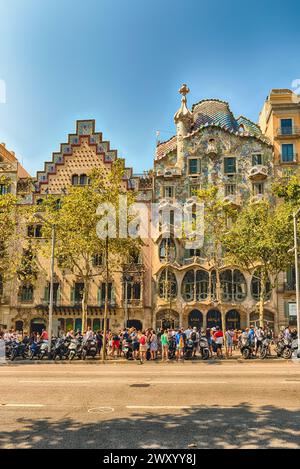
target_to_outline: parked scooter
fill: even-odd
[[[207,337],[205,335],[201,335],[200,338],[199,345],[201,358],[204,360],[207,360],[209,357],[209,349]]]
[[[276,343],[275,348],[278,357],[281,357],[285,359],[290,359],[292,356],[294,351],[298,349],[298,347],[297,338],[290,338],[280,337]]]
[[[252,357],[253,355],[254,347],[254,343],[251,339],[250,337],[246,337],[242,334],[239,339],[239,347],[242,355],[244,359],[248,359]]]
[[[11,345],[10,360],[13,361],[17,358],[20,357],[21,357],[24,359],[28,358],[27,357],[27,349],[26,345],[22,342],[13,341]]]
[[[92,339],[91,340],[87,340],[87,341],[83,343],[82,352],[82,354],[81,355],[83,360],[90,356],[91,357],[95,358],[95,357],[97,353],[97,344],[96,340]]]
[[[266,337],[262,339],[259,349],[259,356],[261,359],[265,359],[267,357],[271,341],[271,339],[267,337]]]
[[[82,355],[82,340],[78,339],[80,338],[74,338],[76,339],[71,339],[68,348],[68,357],[71,362],[75,357],[76,356],[80,359]]]
[[[187,359],[191,359],[193,354],[194,347],[194,343],[192,339],[187,339],[186,342],[184,352],[184,358]]]
[[[122,346],[122,350],[124,355],[127,360],[129,360],[133,359],[133,350],[132,343],[131,339],[127,338],[129,339],[124,339]]]

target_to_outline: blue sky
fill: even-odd
[[[95,118],[97,128],[134,170],[138,172],[151,167],[155,148],[156,130],[169,131],[160,135],[166,140],[174,131],[173,116],[181,102],[177,91],[184,81],[190,86],[189,105],[204,98],[213,97],[228,100],[235,115],[242,114],[257,122],[259,111],[270,89],[276,87],[291,87],[292,80],[300,78],[300,3],[296,1],[283,1],[270,0],[246,2],[233,0],[83,0],[0,0],[0,79],[5,80],[7,89],[6,104],[0,104],[0,140],[16,153],[30,173],[34,175],[66,139],[67,134],[74,132],[76,119]]]

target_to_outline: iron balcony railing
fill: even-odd
[[[298,155],[297,153],[293,153],[293,155],[288,156],[281,154],[280,155],[280,159],[281,163],[291,164],[296,163],[298,159]]]
[[[300,133],[300,128],[298,127],[292,126],[290,127],[281,127],[277,129],[277,136],[288,136],[299,135]]]

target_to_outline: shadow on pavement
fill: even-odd
[[[108,414],[88,416],[92,421],[83,423],[69,417],[54,421],[50,418],[22,419],[16,419],[19,429],[14,431],[1,431],[0,442],[0,448],[93,448],[112,449],[135,448],[155,448],[176,449],[187,448],[189,444],[195,444],[199,448],[300,448],[300,410],[293,411],[279,408],[270,405],[254,409],[247,402],[237,406],[229,407],[215,406],[182,410],[181,413],[159,413],[154,412],[140,413],[131,413],[127,418],[121,417],[109,418]]]

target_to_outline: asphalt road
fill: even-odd
[[[289,361],[220,362],[216,360],[209,362],[157,364],[116,363],[106,364],[30,364],[18,363],[0,366],[0,448],[103,448],[107,449],[128,448],[188,448],[190,444],[200,448],[300,448],[300,364]]]

